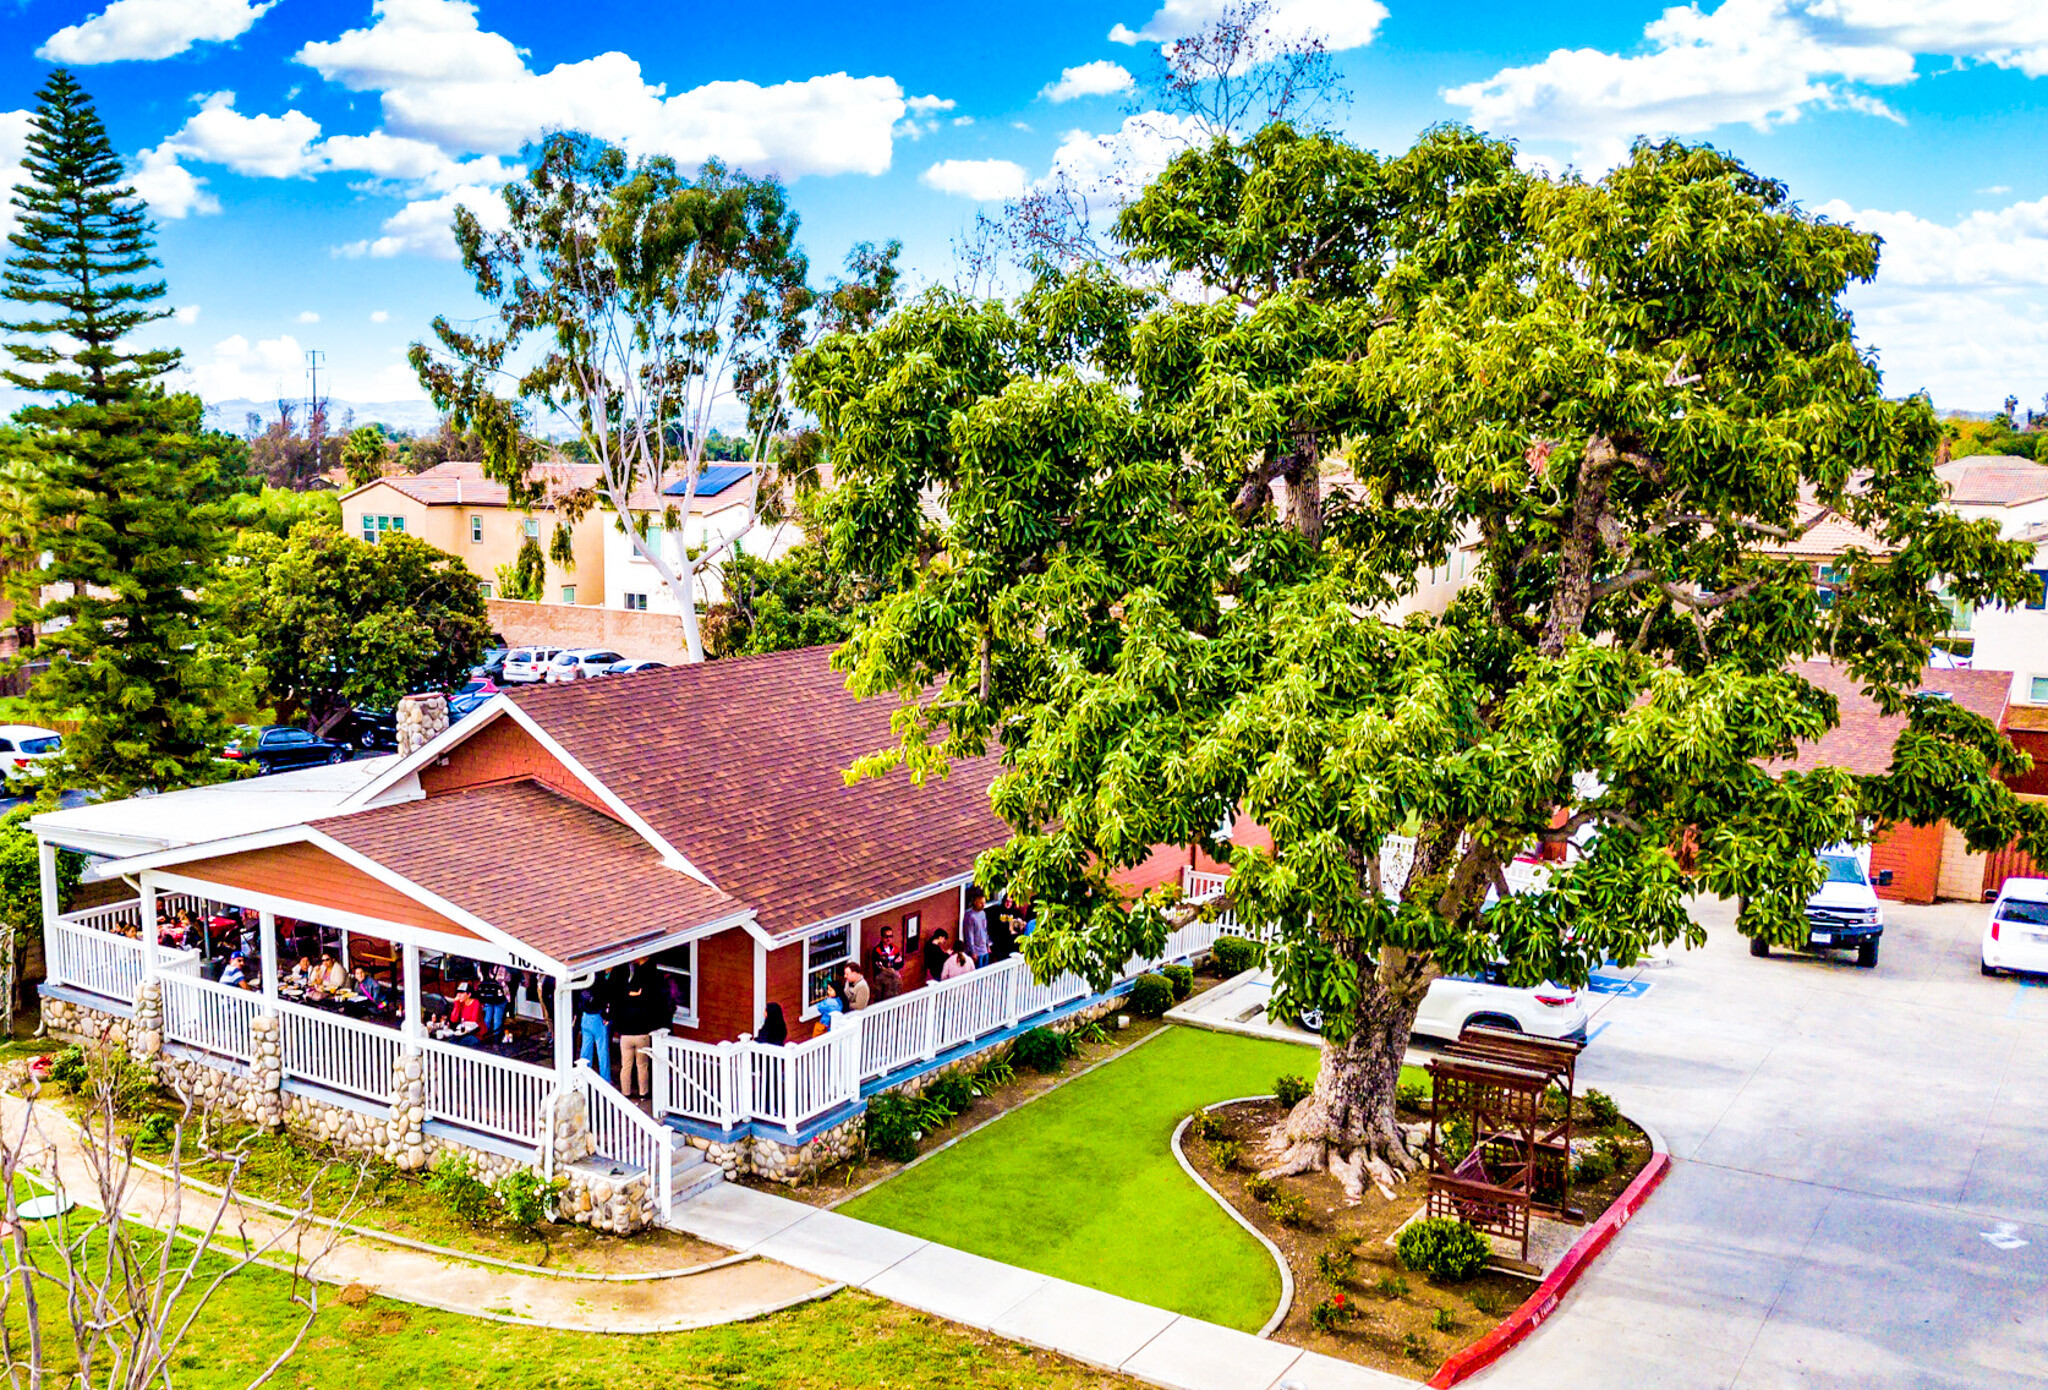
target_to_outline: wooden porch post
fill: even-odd
[[[553,1013],[555,1068],[565,1085],[574,1067],[576,1018],[575,1020],[573,994],[567,975],[553,977],[555,996]]]
[[[43,924],[46,937],[55,929],[61,910],[59,899],[57,869],[59,849],[56,845],[48,841],[38,840],[39,880]]]
[[[412,942],[404,942],[402,946],[404,1001],[405,1014],[403,1032],[409,1038],[418,1039],[422,1034],[419,946]]]
[[[159,941],[157,917],[157,892],[154,874],[145,870],[140,876],[140,923],[139,942],[141,949],[142,973],[145,980],[158,976],[158,959]]]
[[[270,910],[259,910],[259,944],[262,990],[268,1011],[274,1012],[277,999],[278,969],[275,916]]]

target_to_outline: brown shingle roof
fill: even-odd
[[[892,745],[892,699],[853,700],[829,665],[830,649],[813,648],[517,691],[512,697],[547,733],[725,891],[755,909],[762,928],[779,935],[967,872],[976,853],[1008,840],[1008,831],[990,808],[988,789],[999,768],[995,756],[955,761],[948,778],[914,786],[903,771],[848,787],[841,773],[858,758]]]
[[[1936,469],[1937,475],[1949,488],[1949,503],[1959,506],[1993,506],[2008,507],[2048,499],[2048,468],[2029,460],[2004,456],[1975,456],[1941,465]]]
[[[1805,680],[1834,694],[1839,702],[1840,724],[1817,741],[1801,745],[1796,757],[1773,765],[1773,771],[1809,771],[1818,766],[1836,766],[1861,775],[1878,775],[1890,770],[1894,742],[1908,724],[1905,715],[1884,716],[1863,692],[1858,681],[1845,667],[1825,661],[1797,662],[1792,669]],[[1929,668],[1921,672],[1920,690],[1948,694],[1959,704],[2003,726],[2012,676],[2007,671]]]
[[[639,834],[612,818],[527,780],[461,791],[313,822],[314,828],[566,965],[738,913],[742,905],[681,870],[669,868]]]

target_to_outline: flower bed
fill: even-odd
[[[1291,1271],[1296,1293],[1285,1319],[1271,1335],[1277,1340],[1417,1380],[1427,1379],[1444,1359],[1481,1339],[1536,1290],[1537,1280],[1492,1269],[1462,1284],[1443,1284],[1401,1266],[1392,1243],[1393,1234],[1420,1211],[1426,1198],[1423,1178],[1410,1179],[1391,1203],[1369,1186],[1358,1204],[1348,1206],[1338,1180],[1322,1172],[1279,1179],[1269,1191],[1255,1173],[1263,1137],[1284,1115],[1276,1101],[1234,1102],[1209,1112],[1210,1137],[1184,1136],[1182,1152],[1198,1174],[1279,1249]],[[1587,1128],[1574,1148],[1591,1150],[1607,1139],[1623,1160],[1614,1172],[1572,1188],[1572,1200],[1590,1220],[1606,1209],[1650,1158],[1648,1138],[1623,1118],[1608,1126]]]

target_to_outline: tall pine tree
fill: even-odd
[[[168,394],[162,380],[180,361],[176,349],[137,347],[131,335],[168,314],[154,250],[154,227],[122,175],[121,163],[88,96],[68,71],[59,68],[39,93],[20,182],[11,200],[18,216],[0,295],[23,309],[5,328],[14,365],[5,380],[45,399],[18,411],[33,469],[26,496],[27,519],[45,563],[25,576],[16,595],[42,633],[31,654],[50,663],[29,692],[33,714],[79,720],[52,775],[58,783],[118,796],[215,780],[225,774],[217,755],[229,733],[226,713],[236,676],[206,632],[204,589],[228,539],[217,508],[196,503],[216,474],[196,396]]]

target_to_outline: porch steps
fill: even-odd
[[[690,1145],[684,1135],[676,1132],[670,1140],[672,1150],[670,1192],[670,1203],[673,1207],[700,1195],[725,1181],[724,1168],[706,1159],[702,1150]]]

